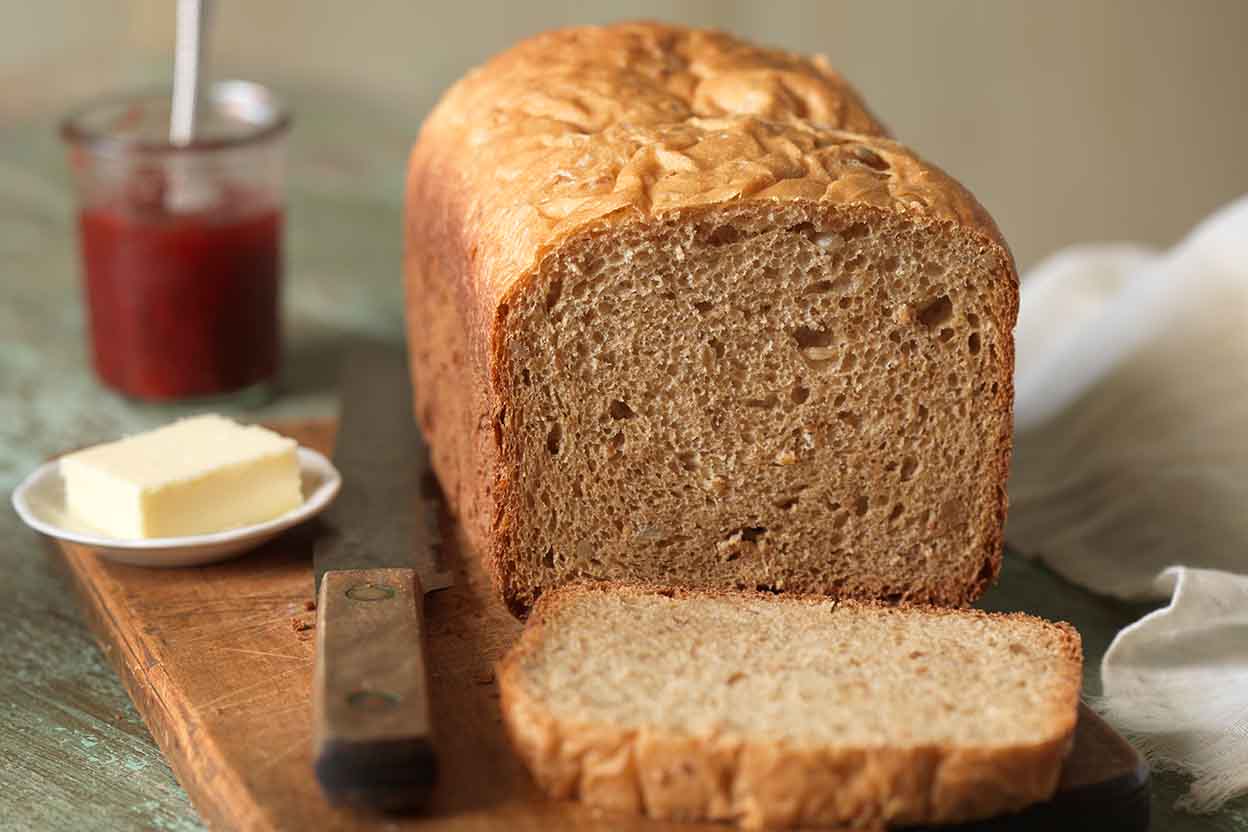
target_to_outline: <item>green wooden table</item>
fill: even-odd
[[[197,816],[89,634],[44,541],[26,530],[6,504],[0,511],[0,576],[10,594],[0,606],[0,830],[200,829]],[[405,155],[419,122],[353,98],[295,87],[285,88],[299,116],[291,147],[286,299],[286,360],[282,392],[270,406],[240,415],[252,420],[327,416],[334,412],[335,355],[353,338],[401,339],[400,210]],[[137,407],[97,387],[87,363],[68,178],[54,124],[69,97],[50,95],[46,104],[5,113],[0,87],[0,446],[0,489],[5,496],[24,475],[52,452],[160,424],[179,414],[178,408]],[[1041,568],[1015,556],[984,604],[992,609],[1020,609],[1073,622],[1083,634],[1087,659],[1086,691],[1099,693],[1098,662],[1115,631],[1144,610],[1099,599],[1067,584]],[[1158,775],[1154,799],[1155,829],[1248,831],[1248,800],[1213,817],[1191,817],[1170,809],[1183,787],[1180,778]]]

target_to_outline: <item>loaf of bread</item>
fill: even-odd
[[[647,581],[668,586],[759,589],[961,605],[978,596],[999,570],[1011,425],[1013,342],[1018,284],[1010,254],[987,213],[957,182],[892,140],[849,86],[822,61],[751,46],[724,34],[652,23],[560,30],[524,41],[455,84],[429,117],[411,154],[405,217],[407,322],[418,415],[447,499],[490,564],[509,608],[522,615],[546,589],[573,579]]]
[[[661,818],[728,820],[750,827],[846,825],[855,828],[967,821],[1016,810],[1053,795],[1077,719],[1082,659],[1079,637],[1071,627],[1024,616],[867,602],[640,589],[599,584],[566,586],[544,594],[499,674],[503,714],[509,736],[541,786],[551,795]]]

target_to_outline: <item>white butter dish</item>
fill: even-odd
[[[330,461],[317,451],[301,446],[297,450],[303,500],[301,505],[268,521],[215,533],[178,537],[130,539],[107,536],[72,516],[66,508],[64,481],[57,461],[48,462],[29,475],[12,493],[12,504],[21,519],[31,528],[58,540],[81,545],[110,560],[138,566],[159,567],[193,566],[224,560],[258,547],[283,531],[316,515],[330,505],[341,487],[341,477]]]

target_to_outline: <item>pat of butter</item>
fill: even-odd
[[[205,415],[179,421],[156,430],[67,455],[59,460],[69,512],[97,529],[117,538],[173,537],[211,533],[267,521],[301,505],[302,497],[295,441],[260,427],[239,425],[218,415]]]

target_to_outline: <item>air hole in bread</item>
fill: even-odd
[[[805,403],[808,399],[810,395],[810,389],[804,386],[800,383],[796,383],[791,390],[790,395],[791,400],[796,404],[800,405]]]
[[[907,456],[903,458],[900,468],[900,477],[903,482],[910,480],[917,470],[918,464],[915,457]]]
[[[939,341],[946,342],[952,338],[954,334],[954,329],[947,327],[940,329],[939,336]]]
[[[856,498],[854,505],[854,513],[859,516],[863,516],[867,513],[869,506],[869,498],[864,495]]]
[[[744,405],[751,408],[768,409],[775,408],[778,404],[778,399],[775,394],[771,394],[766,397],[761,399],[747,399],[743,401]]]
[[[927,303],[919,312],[918,317],[920,322],[929,329],[933,329],[949,321],[953,314],[953,305],[948,295],[942,295]]]
[[[861,425],[861,419],[856,413],[849,411],[838,411],[835,418],[856,430]]]
[[[805,326],[796,328],[793,334],[799,348],[799,353],[808,366],[813,369],[818,369],[825,366],[837,357],[838,350],[830,346],[834,336],[830,331],[816,330]]]
[[[730,225],[723,225],[715,228],[708,234],[705,240],[705,245],[710,246],[718,246],[731,244],[740,240],[743,236],[740,230]]]
[[[904,505],[900,503],[894,505],[889,515],[888,520],[889,525],[891,525],[897,521],[904,512]]]
[[[713,308],[714,304],[707,301],[700,301],[693,304],[694,308],[701,314],[705,314]]]
[[[768,531],[767,527],[758,526],[760,527],[746,527],[741,530],[741,536],[744,541],[754,543],[763,537]]]
[[[809,222],[803,222],[790,227],[787,230],[788,233],[804,236],[813,242],[815,239],[817,232],[813,224]]]
[[[816,330],[803,326],[796,329],[793,335],[800,348],[804,349],[812,347],[827,347],[832,343],[833,335],[831,332],[823,330]]]
[[[978,355],[981,349],[981,339],[978,332],[972,332],[968,338],[968,350],[973,355]]]
[[[562,293],[563,283],[562,278],[556,277],[552,282],[546,296],[545,303],[545,307],[548,312],[552,311],[557,304]]]
[[[609,407],[609,415],[613,420],[633,419],[637,414],[624,402],[620,400],[613,400]]]
[[[562,435],[562,426],[558,423],[554,423],[548,430],[546,441],[546,445],[548,452],[552,455],[558,455],[560,450]]]
[[[865,223],[860,222],[851,224],[841,232],[841,236],[847,241],[862,239],[870,236],[870,227]]]

